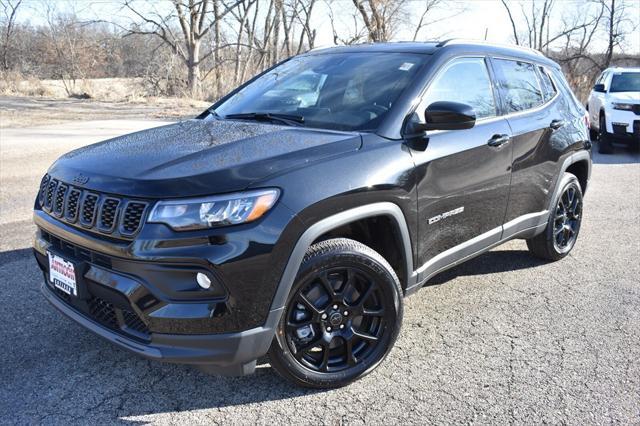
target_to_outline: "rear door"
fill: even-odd
[[[512,133],[513,157],[510,194],[505,220],[504,238],[535,226],[546,220],[550,193],[557,171],[557,161],[567,146],[567,141],[574,139],[567,136],[566,131],[570,126],[571,117],[566,114],[568,107],[564,98],[558,95],[558,91],[546,70],[539,65],[519,60],[492,58],[492,64],[498,76],[498,85],[503,109]]]
[[[462,57],[451,60],[444,65],[429,85],[416,111],[422,118],[426,107],[435,101],[451,101],[464,103],[473,107],[477,117],[476,125],[472,129],[428,132],[428,143],[425,151],[411,150],[416,167],[418,191],[419,245],[418,250],[419,280],[423,279],[444,266],[499,240],[508,197],[512,156],[509,140],[510,130],[506,120],[498,116],[497,104],[486,59],[482,57]]]

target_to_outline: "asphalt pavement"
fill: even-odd
[[[50,163],[60,154],[81,145],[161,123],[115,120],[0,130],[0,370],[0,424],[150,423],[169,424],[255,424],[312,423],[330,424],[467,423],[640,424],[640,192],[640,157],[621,148],[608,157],[595,154],[592,180],[585,199],[584,220],[577,245],[567,259],[549,264],[529,257],[524,241],[513,241],[433,279],[432,284],[406,300],[403,329],[392,353],[374,373],[345,388],[328,391],[301,390],[280,379],[265,361],[253,376],[237,378],[208,376],[192,368],[147,361],[107,343],[56,312],[38,292],[42,278],[29,248],[33,231],[31,209],[40,178]]]

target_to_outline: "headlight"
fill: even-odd
[[[178,231],[193,230],[251,222],[263,216],[275,203],[279,195],[279,189],[266,189],[225,195],[191,199],[161,201],[156,204],[149,217],[148,222],[163,223]]]
[[[612,103],[612,108],[618,110],[626,110],[631,111],[633,108],[633,104],[623,103]]]

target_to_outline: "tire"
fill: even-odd
[[[594,142],[598,140],[598,132],[595,130],[591,128],[589,128],[589,131],[590,141]]]
[[[356,241],[341,238],[326,240],[312,245],[306,253],[276,331],[276,335],[269,350],[269,358],[272,366],[281,376],[297,385],[312,388],[335,388],[344,386],[368,374],[382,362],[393,346],[400,330],[403,313],[402,289],[394,270],[382,256],[370,248]]]
[[[547,225],[543,233],[526,241],[529,251],[535,256],[546,260],[557,261],[567,256],[576,243],[582,220],[582,210],[583,204],[582,191],[577,177],[569,173],[564,173],[561,179],[559,192],[554,198]]]
[[[611,140],[611,136],[607,133],[606,128],[606,119],[604,114],[601,114],[599,119],[598,140],[598,152],[602,154],[609,154],[613,153],[613,146]]]

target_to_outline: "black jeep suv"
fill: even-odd
[[[558,65],[534,51],[476,43],[450,42],[372,44],[316,50],[284,61],[225,96],[197,118],[108,140],[64,155],[52,165],[42,182],[35,206],[35,257],[45,276],[44,295],[60,311],[116,345],[152,359],[197,365],[209,371],[231,374],[251,374],[258,358],[268,353],[272,366],[283,376],[305,387],[334,387],[344,385],[372,371],[391,349],[402,325],[403,298],[423,286],[434,275],[513,238],[525,239],[532,254],[552,261],[565,257],[575,244],[582,218],[582,199],[591,171],[590,146],[584,109],[571,93]]]

